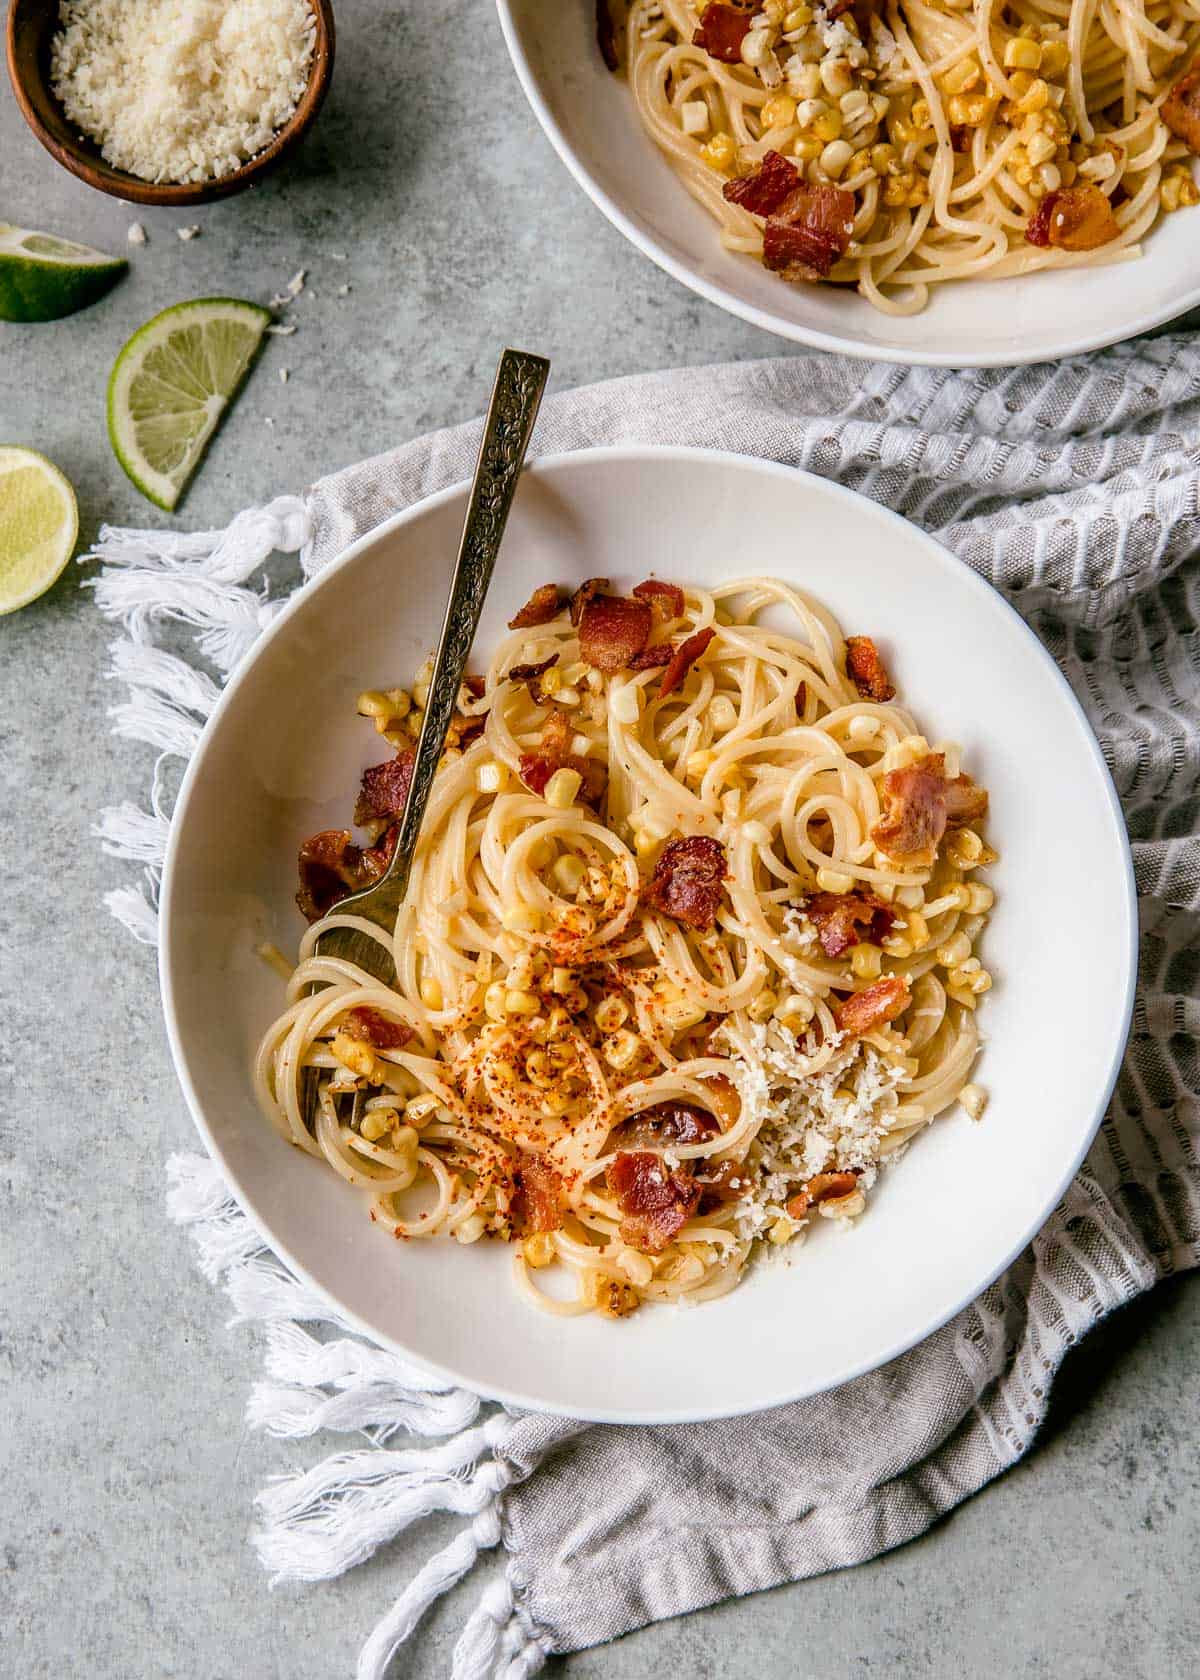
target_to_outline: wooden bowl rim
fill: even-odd
[[[7,66],[17,104],[33,134],[56,161],[88,186],[124,201],[154,207],[184,207],[216,201],[254,185],[299,142],[317,116],[331,81],[335,49],[335,28],[332,0],[307,0],[317,22],[313,58],[307,85],[293,113],[259,154],[228,175],[197,183],[151,183],[108,165],[87,141],[64,142],[49,131],[28,95],[25,67],[18,67],[16,40],[18,20],[27,5],[39,7],[39,0],[10,0],[6,33]],[[57,97],[38,72],[36,57],[30,70],[38,79],[47,98],[58,105]]]

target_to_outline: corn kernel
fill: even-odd
[[[966,93],[978,87],[982,79],[982,73],[978,62],[973,55],[969,55],[950,68],[942,79],[942,87],[947,95]]]
[[[507,1015],[531,1015],[536,1013],[539,1007],[537,997],[533,992],[520,988],[509,988],[504,991],[504,1010]]]
[[[602,1272],[594,1271],[585,1285],[587,1296],[600,1314],[610,1318],[620,1318],[636,1310],[640,1303],[640,1299],[635,1290],[630,1284],[606,1277]]]
[[[937,948],[936,956],[939,964],[949,969],[956,969],[971,953],[971,942],[964,933],[956,933],[951,939]]]
[[[859,978],[873,980],[880,976],[882,968],[882,953],[878,948],[869,944],[859,944],[854,947],[850,954],[852,972]]]
[[[549,779],[544,790],[544,797],[547,804],[556,809],[567,809],[573,805],[582,785],[582,778],[579,772],[573,769],[564,767],[555,771]]]
[[[501,916],[502,925],[506,931],[531,933],[540,931],[543,921],[542,913],[532,906],[518,905],[506,909]]]
[[[365,691],[357,697],[356,709],[360,716],[389,719],[402,714],[396,712],[382,691]]]
[[[497,794],[504,788],[507,778],[507,767],[496,761],[487,761],[476,768],[475,783],[477,791],[482,794]]]
[[[726,132],[718,132],[701,150],[701,155],[709,166],[716,171],[727,173],[732,169],[736,160],[737,148],[732,136]]]
[[[404,1115],[407,1126],[418,1129],[425,1124],[433,1117],[440,1105],[438,1097],[432,1093],[427,1092],[411,1099],[405,1104]]]
[[[1009,40],[1005,48],[1003,62],[1005,69],[1035,71],[1040,67],[1042,56],[1042,49],[1039,43],[1022,37],[1017,37]]]
[[[654,1271],[653,1262],[646,1256],[636,1250],[627,1248],[618,1257],[616,1263],[634,1285],[643,1288],[652,1281]]]
[[[475,1212],[462,1221],[454,1230],[454,1237],[460,1244],[469,1245],[477,1241],[483,1236],[486,1229],[486,1220],[481,1213]]]
[[[810,162],[818,158],[823,148],[823,142],[810,135],[801,135],[795,142],[792,149],[792,154],[795,159],[801,162]]]
[[[1023,116],[1037,115],[1044,112],[1049,102],[1050,92],[1047,84],[1042,78],[1035,78],[1027,89],[1017,100],[1017,110]]]
[[[874,173],[871,163],[871,154],[869,148],[861,148],[852,155],[847,168],[847,172],[851,178],[855,178],[864,173]]]
[[[946,842],[946,856],[956,867],[967,869],[974,867],[982,861],[983,843],[978,834],[967,827],[952,834]]]
[[[822,89],[818,64],[814,62],[799,62],[794,58],[788,63],[788,82],[789,90],[798,101],[820,97]]]
[[[815,117],[810,125],[813,136],[824,143],[832,142],[840,137],[843,126],[843,120],[840,111],[826,110]]]
[[[964,907],[970,914],[979,914],[984,913],[991,909],[995,901],[995,894],[991,888],[982,884],[974,883],[966,888],[967,901]]]
[[[1054,79],[1064,76],[1070,62],[1070,50],[1067,42],[1057,41],[1043,43],[1041,61],[1039,67],[1042,75]]]
[[[912,942],[906,937],[902,935],[890,935],[882,940],[882,949],[889,955],[899,960],[905,960],[913,954]]]
[[[614,1032],[623,1025],[629,1014],[628,1004],[622,998],[615,996],[605,998],[597,1007],[594,1016],[596,1025],[601,1032],[609,1034]]]
[[[428,976],[421,981],[419,990],[422,1003],[430,1010],[437,1011],[443,1009],[443,991],[440,981],[434,976]]]
[[[765,64],[771,52],[770,39],[767,30],[751,29],[744,37],[741,44],[740,55],[743,63],[752,68],[757,68]]]
[[[685,998],[665,1005],[662,1011],[664,1021],[673,1033],[681,1033],[698,1025],[705,1019],[706,1011],[703,1006],[688,1002]]]
[[[383,1107],[369,1110],[363,1117],[360,1128],[361,1135],[369,1141],[377,1141],[391,1130],[400,1121],[396,1109]]]
[[[911,108],[910,119],[912,126],[918,129],[927,129],[931,123],[931,114],[928,102],[923,98],[916,99]]]
[[[738,713],[733,702],[728,695],[715,695],[709,706],[709,716],[713,729],[720,733],[724,733],[736,726]]]
[[[763,988],[752,1001],[748,1008],[748,1013],[751,1019],[757,1022],[769,1019],[775,1010],[778,1000],[777,994],[768,988]]]
[[[773,1222],[768,1231],[768,1241],[775,1246],[782,1246],[789,1242],[800,1227],[788,1217],[782,1215]]]
[[[547,1266],[554,1260],[556,1252],[552,1233],[538,1232],[527,1237],[522,1244],[522,1254],[526,1264],[535,1269],[541,1269]]]
[[[811,22],[813,18],[813,10],[808,4],[802,3],[791,7],[786,13],[783,20],[783,28],[786,33],[801,29]]]
[[[796,101],[789,94],[779,93],[766,100],[761,108],[760,116],[763,125],[766,129],[789,126],[794,122],[796,114]]]
[[[803,1025],[813,1018],[815,1007],[811,998],[801,994],[789,994],[782,999],[774,1011],[775,1018],[785,1025],[791,1027],[795,1024]]]
[[[846,894],[852,890],[854,883],[853,877],[841,871],[823,867],[816,871],[816,881],[819,888],[823,891],[835,894]]]
[[[988,1093],[975,1083],[967,1083],[959,1093],[959,1100],[962,1106],[971,1118],[977,1121],[981,1119],[988,1102]]]
[[[709,127],[709,111],[705,100],[686,100],[678,108],[684,134],[696,136],[706,133]]]
[[[626,1029],[622,1029],[607,1038],[602,1047],[602,1054],[609,1065],[620,1071],[628,1068],[636,1058],[640,1050],[641,1042],[637,1035]]]
[[[919,911],[909,911],[906,919],[907,927],[907,935],[913,947],[914,951],[922,949],[929,944],[930,936],[928,926],[925,916]]]
[[[770,845],[772,836],[771,831],[764,823],[758,821],[752,821],[744,824],[740,831],[741,836],[751,845],[761,847]]]
[[[626,725],[636,724],[640,715],[641,703],[641,690],[635,683],[625,682],[614,686],[610,694],[608,704],[610,714],[615,722]]]
[[[357,1077],[368,1080],[373,1078],[377,1069],[376,1058],[370,1046],[342,1031],[337,1031],[330,1047],[333,1055],[345,1068]]]
[[[852,147],[843,139],[835,139],[826,145],[820,155],[820,166],[824,174],[831,180],[840,179],[853,155]]]

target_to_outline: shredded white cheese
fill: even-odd
[[[61,0],[59,28],[51,47],[52,84],[69,120],[98,144],[107,163],[153,182],[201,182],[232,173],[263,150],[292,114],[307,85],[314,48],[315,20],[308,0]]]

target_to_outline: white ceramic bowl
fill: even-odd
[[[688,193],[640,124],[626,82],[605,70],[596,46],[594,0],[497,0],[504,35],[522,87],[545,132],[580,185],[621,232],[672,276],[718,306],[783,337],[865,359],[955,367],[998,366],[1055,360],[1146,333],[1200,303],[1200,275],[1195,262],[1196,223],[1186,214],[1166,217],[1149,235],[1142,258],[1110,266],[1032,275],[1023,279],[955,283],[934,288],[927,308],[919,315],[901,318],[883,315],[856,293],[828,286],[786,284],[752,258],[722,250],[715,223]]]
[[[833,1386],[904,1351],[977,1295],[1030,1239],[1064,1191],[1094,1133],[1114,1079],[1130,1019],[1136,906],[1123,824],[1105,766],[1083,715],[1048,654],[998,594],[940,546],[886,510],[813,476],[733,456],[689,450],[607,449],[546,460],[523,479],[479,638],[486,647],[536,584],[605,574],[626,588],[647,571],[705,585],[756,569],[785,575],[825,601],[847,629],[879,637],[904,698],[933,736],[961,740],[969,767],[991,790],[998,899],[985,950],[997,980],[981,1019],[987,1044],[977,1075],[993,1096],[981,1125],[956,1112],[938,1121],[882,1179],[866,1216],[849,1232],[820,1228],[791,1264],[767,1260],[731,1295],[695,1310],[649,1308],[617,1324],[593,1315],[564,1321],[539,1314],[515,1294],[504,1245],[392,1241],[369,1221],[360,1194],[279,1138],[255,1108],[248,1069],[258,1036],[282,1005],[282,985],[254,951],[264,937],[292,952],[304,927],[293,903],[297,843],[312,831],[346,822],[362,768],[380,757],[377,739],[354,713],[362,686],[406,677],[435,641],[466,500],[463,486],[439,494],[383,525],[320,575],[271,626],[221,698],[187,774],[172,831],[162,903],[162,994],[171,1046],[193,1116],[239,1198],[279,1254],[375,1338],[472,1387],[515,1403],[607,1420],[672,1420],[746,1412]]]

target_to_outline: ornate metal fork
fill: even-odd
[[[386,874],[368,888],[338,901],[337,912],[353,914],[389,928],[393,926],[406,894],[412,860],[433,781],[440,758],[550,368],[547,359],[507,348],[501,357],[489,405],[417,746],[411,783],[393,854]],[[315,949],[320,955],[346,959],[391,985],[396,971],[382,943],[351,928],[332,928],[320,936]],[[317,1104],[317,1081],[306,1077],[302,1095],[305,1122],[311,1127]]]

